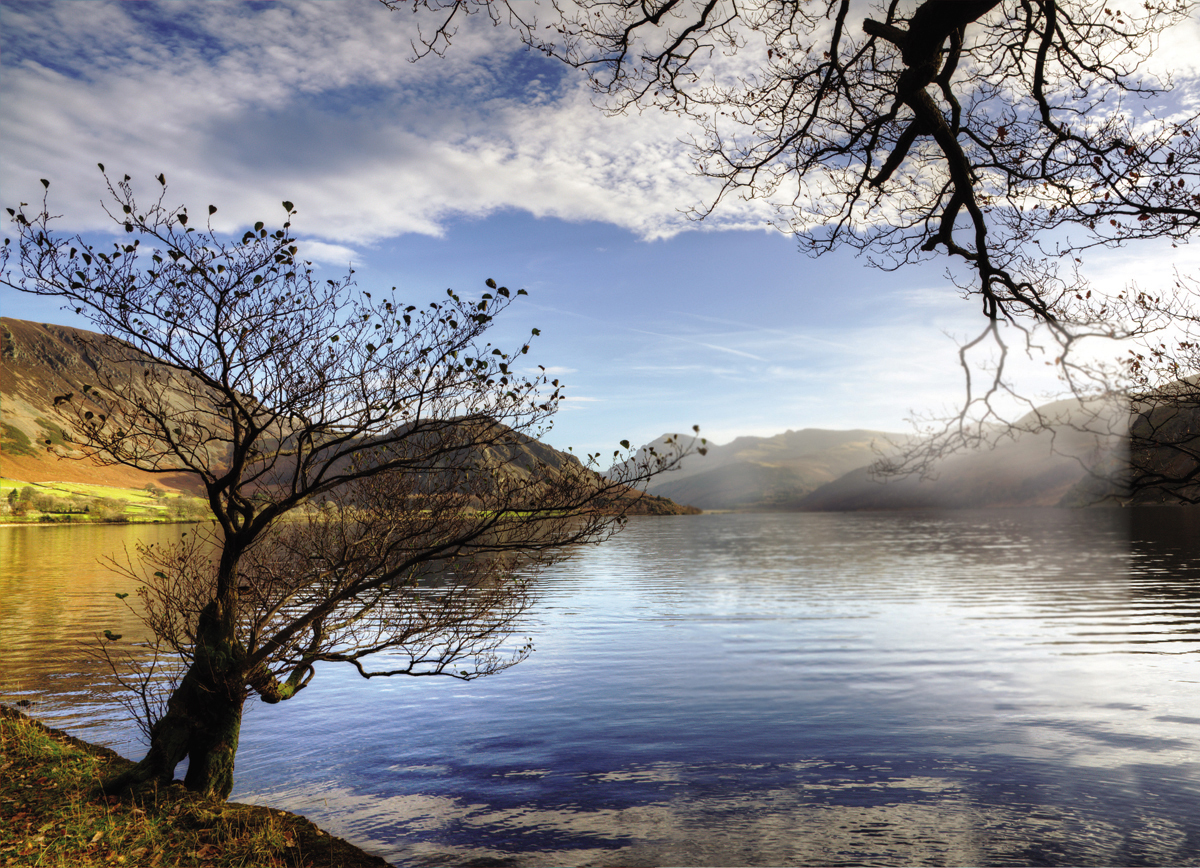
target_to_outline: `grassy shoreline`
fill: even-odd
[[[162,523],[188,522],[213,518],[207,505],[201,498],[151,485],[140,488],[129,488],[91,483],[65,482],[30,482],[8,477],[0,477],[0,523],[13,525],[64,524]]]
[[[85,520],[47,520],[14,518],[10,516],[2,516],[0,520],[0,527],[78,527],[140,524],[196,524],[205,520],[199,519],[147,519]]]
[[[97,783],[132,763],[111,750],[81,740],[44,725],[13,708],[0,705],[0,865],[7,866],[194,866],[208,868],[259,866],[266,868],[386,868],[388,863],[326,833],[301,816],[263,806],[213,802],[186,791],[180,783],[148,787],[124,797],[104,796]]]

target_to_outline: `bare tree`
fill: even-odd
[[[100,380],[54,399],[80,449],[103,461],[160,473],[188,471],[201,481],[215,519],[211,532],[144,549],[131,566],[152,632],[188,666],[151,732],[147,757],[106,786],[110,791],[170,776],[187,756],[187,787],[223,799],[230,792],[243,703],[252,692],[269,704],[288,699],[307,686],[320,662],[347,662],[363,675],[442,675],[468,679],[494,673],[522,659],[530,648],[511,639],[528,599],[527,577],[577,543],[599,541],[616,529],[638,493],[630,487],[673,465],[684,450],[655,455],[611,479],[596,473],[597,454],[580,463],[537,442],[562,398],[560,382],[518,368],[530,344],[506,352],[482,340],[495,318],[520,295],[493,283],[475,300],[453,293],[422,308],[403,303],[394,293],[356,292],[351,277],[319,280],[291,234],[292,203],[283,203],[288,220],[272,232],[261,222],[232,241],[165,202],[166,186],[148,208],[138,203],[127,177],[110,186],[112,216],[131,238],[106,250],[56,233],[45,198],[39,211],[11,210],[19,244],[5,242],[2,283],[11,288],[61,299],[101,332],[89,350],[101,357]],[[128,383],[128,370],[138,371],[142,383]]]
[[[868,10],[847,0],[550,0],[542,5],[495,0],[416,0],[410,8],[435,17],[414,47],[417,57],[446,52],[465,17],[477,13],[518,31],[527,46],[586,72],[602,108],[614,112],[653,107],[692,119],[697,171],[720,182],[715,200],[697,205],[692,215],[702,220],[728,196],[763,197],[777,203],[780,228],[793,232],[812,256],[849,245],[885,271],[938,256],[947,257],[955,285],[980,303],[986,324],[959,352],[967,389],[958,413],[925,426],[926,438],[893,467],[897,472],[923,471],[941,454],[986,442],[1036,405],[1005,374],[1010,351],[1045,351],[1070,389],[1082,398],[1137,387],[1117,371],[1082,361],[1076,348],[1085,338],[1144,338],[1163,325],[1162,306],[1133,289],[1120,297],[1100,297],[1077,269],[1083,250],[1150,239],[1188,241],[1200,226],[1200,137],[1196,118],[1162,100],[1172,83],[1143,71],[1163,31],[1195,13],[1189,0],[1107,3],[1084,0],[890,0]],[[381,0],[392,9],[409,7],[407,0]]]
[[[1128,455],[1113,475],[1113,497],[1123,502],[1146,502],[1200,504],[1200,287],[1194,279],[1178,277],[1172,291],[1154,302],[1155,309],[1175,327],[1162,340],[1130,351],[1123,365],[1129,384],[1130,423],[1128,430]]]

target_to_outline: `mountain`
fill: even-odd
[[[875,461],[895,435],[866,430],[839,431],[818,429],[804,429],[767,437],[740,437],[726,445],[708,445],[706,456],[690,455],[678,470],[666,474],[648,488],[650,493],[710,510],[727,509],[752,511],[793,509],[809,493],[853,469]],[[669,435],[665,435],[642,449],[653,447],[661,449]],[[692,438],[676,434],[683,442],[691,442]]]
[[[80,482],[138,489],[151,482],[161,488],[200,493],[199,479],[188,473],[153,474],[122,466],[104,466],[73,448],[54,410],[54,396],[80,392],[83,384],[109,383],[120,394],[136,394],[147,388],[146,382],[162,383],[162,379],[144,376],[148,370],[162,366],[153,358],[124,346],[118,362],[97,334],[73,328],[0,317],[0,476],[28,482]],[[513,479],[527,478],[535,465],[548,468],[552,474],[568,465],[578,466],[578,458],[515,432],[482,451],[481,460]],[[624,496],[634,500],[627,512],[632,515],[692,514],[700,510],[676,504],[668,499],[631,490]],[[193,398],[168,386],[164,393],[168,402],[184,410]],[[168,384],[179,384],[183,375],[171,373]]]
[[[936,478],[924,479],[912,476],[883,480],[875,478],[868,467],[861,467],[814,491],[796,504],[795,508],[804,511],[889,510],[923,508],[969,508],[1057,506],[1080,485],[1087,473],[1074,457],[1052,454],[1046,435],[1031,435],[987,450],[951,456],[939,463]]]
[[[704,509],[825,511],[1050,506],[1083,506],[1112,501],[1113,485],[1104,478],[1104,471],[1125,467],[1127,451],[1123,437],[1087,433],[1091,431],[1122,431],[1129,414],[1114,405],[1081,405],[1074,400],[1049,403],[1033,412],[1053,430],[1011,438],[1000,437],[994,448],[949,456],[936,465],[936,478],[922,480],[914,476],[880,480],[870,470],[884,451],[904,441],[903,437],[870,430],[834,431],[815,429],[792,430],[769,438],[743,437],[725,445],[709,446],[707,457],[690,456],[679,471],[666,475],[649,489],[652,493],[691,503]],[[1132,499],[1136,503],[1165,501],[1159,495],[1141,492]],[[1016,424],[1033,426],[1033,413]],[[645,448],[662,445],[666,435]],[[1175,464],[1181,460],[1175,452],[1170,455]]]
[[[122,466],[107,467],[84,457],[66,441],[52,403],[54,396],[78,391],[81,383],[99,383],[103,370],[126,392],[144,389],[142,371],[156,363],[153,358],[139,354],[138,362],[112,362],[96,340],[100,335],[73,328],[0,317],[0,475],[28,482],[80,482],[138,489],[151,482],[159,487],[200,494],[198,481],[188,473],[153,474]]]
[[[1070,400],[1046,404],[1016,423],[1016,428],[1033,425],[1035,414],[1053,427],[1039,433],[1000,439],[993,447],[952,455],[937,463],[935,477],[927,479],[911,476],[881,480],[874,477],[869,466],[860,467],[811,493],[795,506],[802,511],[888,510],[896,509],[1073,506],[1085,506],[1104,502],[1112,487],[1088,469],[1115,467],[1123,439],[1115,434],[1095,434],[1088,431],[1120,432],[1127,415],[1113,405],[1088,404]]]

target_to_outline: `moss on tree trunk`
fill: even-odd
[[[212,601],[202,613],[198,625],[195,659],[169,701],[167,712],[152,728],[150,748],[145,757],[129,770],[103,783],[102,788],[108,793],[118,792],[153,780],[168,781],[174,777],[175,768],[185,757],[190,761],[184,784],[190,790],[220,800],[227,799],[233,787],[233,773],[245,697],[242,667],[244,653],[219,615],[217,603]]]

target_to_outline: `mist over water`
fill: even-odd
[[[528,661],[502,675],[470,684],[432,679],[363,680],[328,666],[298,698],[274,707],[248,702],[233,798],[303,812],[324,828],[400,864],[1196,864],[1200,857],[1200,515],[1187,509],[1046,511],[727,515],[641,519],[605,546],[582,550],[547,574],[528,629],[539,649]],[[15,672],[44,720],[136,756],[141,749],[70,643],[85,631],[74,623],[118,611],[106,580],[9,555],[48,549],[29,540],[61,529],[0,528],[4,599],[0,603],[0,676],[11,700]]]

